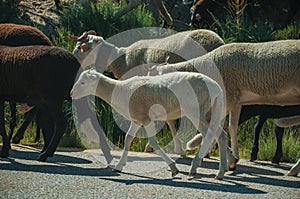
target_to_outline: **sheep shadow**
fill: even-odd
[[[266,194],[264,190],[255,189],[250,187],[249,184],[259,184],[263,185],[262,187],[271,185],[276,187],[295,188],[300,188],[299,182],[295,181],[294,178],[285,177],[283,172],[271,170],[275,168],[285,170],[289,170],[288,166],[282,166],[274,164],[260,163],[253,163],[253,165],[238,165],[237,171],[230,171],[225,174],[224,180],[220,181],[216,180],[211,181],[215,176],[219,167],[219,160],[216,158],[205,158],[201,165],[202,168],[215,170],[214,174],[209,174],[199,168],[198,173],[193,180],[184,180],[188,175],[188,171],[180,171],[179,177],[172,179],[163,179],[150,177],[146,175],[135,174],[126,172],[123,171],[119,179],[114,178],[100,177],[100,179],[121,183],[126,185],[141,184],[146,184],[166,186],[200,189],[215,191],[230,192],[245,194]],[[190,165],[192,160],[189,156],[184,158],[180,158],[176,160],[176,164]],[[133,176],[139,179],[129,179],[125,177],[122,177],[122,174]]]
[[[268,162],[253,161],[255,162],[246,161],[247,165],[237,163],[237,167],[236,170],[227,173],[231,173],[226,175],[230,175],[235,176],[243,174],[254,175],[263,175],[278,176],[282,176],[285,174],[284,172],[288,172],[290,170],[291,166],[286,165],[282,163],[283,164],[266,163]],[[203,162],[201,163],[201,167],[208,169],[218,170],[219,168],[219,159],[214,157],[210,158],[204,158]],[[177,165],[178,164],[191,165],[193,158],[189,157],[183,157],[185,158],[180,158],[176,160]],[[269,170],[273,168],[284,170],[283,172],[277,172],[279,171]]]
[[[182,181],[180,181],[172,179],[162,179],[143,176],[131,174],[126,173],[128,174],[126,175],[132,175],[136,177],[140,177],[141,179],[134,180],[128,179],[114,178],[100,177],[101,180],[105,180],[114,182],[124,184],[129,186],[135,184],[147,184],[165,186],[180,188],[190,188],[199,190],[218,191],[226,193],[230,193],[251,194],[266,194],[267,192],[251,188],[250,188],[246,185],[236,182],[227,180],[226,183],[227,184],[221,183],[216,182],[218,181],[210,182],[202,180]]]
[[[9,158],[0,158],[0,170],[15,171],[24,171],[41,173],[54,174],[68,175],[83,176],[117,176],[121,175],[111,170],[111,168],[107,167],[102,167],[96,164],[92,164],[93,162],[88,159],[58,154],[54,154],[54,156],[48,159],[47,162],[41,162],[37,161],[37,158],[40,152],[36,151],[24,151],[11,149]]]

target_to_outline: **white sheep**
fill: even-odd
[[[98,71],[102,71],[106,68],[113,72],[114,76],[119,79],[126,79],[133,76],[140,75],[147,75],[149,69],[144,67],[144,64],[157,63],[165,62],[165,58],[169,57],[168,63],[175,63],[200,56],[224,44],[224,41],[213,31],[202,29],[197,30],[180,32],[164,38],[142,40],[138,41],[127,47],[118,47],[106,41],[101,36],[95,36],[95,31],[89,31],[85,33],[80,37],[73,37],[74,41],[78,41],[73,51],[74,54],[84,68],[90,65],[95,65]],[[183,155],[184,151],[182,147],[182,142],[177,135],[174,123],[174,121],[167,121],[174,139],[174,152]]]
[[[294,117],[289,117],[277,119],[275,123],[276,123],[276,125],[281,127],[284,128],[293,126],[300,125],[300,116],[292,116]],[[295,165],[291,168],[287,175],[290,176],[297,176],[300,172],[300,158]]]
[[[224,41],[213,31],[202,29],[197,30],[180,32],[164,38],[140,40],[127,47],[118,47],[104,40],[102,37],[93,35],[87,35],[91,33],[96,34],[92,31],[85,32],[81,37],[73,37],[74,40],[78,41],[73,51],[74,56],[78,59],[84,69],[85,68],[90,65],[95,65],[98,71],[102,71],[107,68],[112,71],[115,77],[119,79],[127,79],[129,74],[125,74],[134,68],[139,68],[136,66],[141,66],[145,64],[156,63],[163,63],[167,57],[170,57],[167,63],[175,63],[191,59],[203,55],[212,50],[224,44]],[[147,70],[146,72],[142,66],[140,71],[135,71],[131,76],[140,75],[147,75]]]
[[[161,66],[157,67],[157,71],[162,74],[174,71],[196,71],[205,74],[218,82],[214,76],[215,66],[218,69],[223,79],[226,92],[226,112],[230,114],[230,121],[229,128],[231,135],[231,145],[233,149],[233,155],[238,158],[237,135],[237,130],[241,105],[252,104],[287,105],[300,105],[300,40],[284,40],[278,41],[259,43],[236,43],[224,45],[201,57],[180,63]],[[230,164],[230,169],[235,169],[236,163],[232,161]]]
[[[174,120],[185,116],[190,119],[194,126],[204,135],[203,144],[195,157],[190,170],[190,176],[194,176],[200,159],[204,157],[207,153],[214,140],[218,139],[220,148],[221,158],[219,172],[216,178],[222,179],[227,168],[226,154],[227,134],[222,132],[221,124],[224,117],[224,101],[223,92],[220,86],[213,80],[199,73],[180,72],[158,76],[137,76],[124,80],[115,80],[107,77],[93,70],[89,70],[83,72],[73,87],[71,93],[72,99],[77,99],[89,95],[95,95],[101,98],[108,103],[117,111],[131,122],[130,128],[126,134],[123,153],[114,170],[121,171],[127,160],[127,156],[130,145],[138,129],[143,125],[146,130],[150,143],[154,148],[162,157],[169,166],[174,177],[179,171],[173,160],[158,146],[157,142],[155,125],[154,121],[161,120]],[[210,121],[208,125],[207,119]]]

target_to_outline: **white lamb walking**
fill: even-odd
[[[77,99],[89,95],[95,95],[101,98],[111,105],[112,107],[131,122],[130,128],[126,134],[123,153],[118,163],[115,168],[117,171],[121,171],[127,160],[127,156],[130,145],[138,129],[142,126],[146,129],[147,134],[150,143],[154,148],[162,157],[169,166],[174,177],[179,171],[176,166],[174,161],[158,146],[154,121],[161,120],[174,120],[185,116],[190,119],[194,126],[204,135],[203,144],[195,157],[190,170],[190,176],[195,176],[199,160],[205,156],[210,148],[214,140],[218,139],[220,148],[221,160],[217,179],[222,179],[227,168],[226,150],[227,142],[227,133],[222,133],[222,122],[225,116],[224,107],[224,98],[222,89],[215,81],[204,75],[197,73],[177,72],[160,76],[137,76],[122,81],[109,78],[93,70],[89,70],[83,72],[73,87],[71,93],[72,99]]]

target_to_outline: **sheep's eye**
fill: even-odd
[[[86,83],[83,81],[79,84],[84,85]]]

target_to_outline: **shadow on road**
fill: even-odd
[[[82,165],[88,165],[92,163],[92,161],[87,159],[70,156],[64,155],[56,154],[51,158],[48,159],[47,162],[41,162],[37,161],[37,158],[40,152],[36,151],[30,151],[10,150],[10,158],[4,158],[0,159],[4,164],[0,164],[0,170],[24,171],[33,172],[53,174],[71,175],[90,176],[119,176],[120,174],[113,172],[111,168],[107,168],[95,167],[92,168],[88,166],[83,167]],[[21,162],[21,161],[18,160],[25,160]]]

